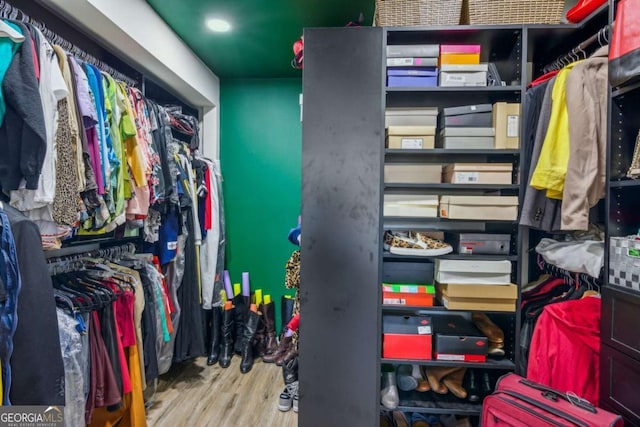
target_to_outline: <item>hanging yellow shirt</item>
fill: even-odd
[[[567,171],[570,150],[569,137],[569,124],[566,100],[566,82],[571,69],[582,60],[566,66],[557,74],[552,93],[552,106],[550,120],[539,158],[530,183],[533,188],[546,191],[547,198],[562,200],[565,178]]]

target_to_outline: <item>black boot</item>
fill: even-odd
[[[298,359],[299,358],[295,357],[283,363],[282,368],[283,374],[283,378],[285,385],[290,384],[298,380]]]
[[[241,295],[234,296],[233,302],[235,309],[235,335],[234,352],[239,355],[242,353],[243,344],[244,328],[247,316],[248,306],[248,298]]]
[[[482,371],[482,375],[480,383],[481,389],[481,394],[482,398],[483,398],[493,393],[494,389],[491,378],[488,371]]]
[[[254,362],[253,351],[253,341],[260,319],[260,314],[253,311],[250,311],[247,318],[244,330],[241,353],[242,357],[240,367],[241,373],[245,374],[251,370]]]
[[[219,363],[222,368],[227,368],[230,364],[233,355],[234,339],[233,341],[234,326],[235,308],[223,310],[221,333],[222,331],[222,340],[221,353],[219,359]]]
[[[210,349],[207,361],[207,365],[213,365],[217,363],[220,355],[221,339],[221,335],[222,319],[223,315],[221,307],[213,307],[212,309],[211,330],[211,340]]]
[[[293,316],[294,305],[295,303],[294,299],[283,296],[281,299],[281,319],[280,340],[284,339],[283,334],[285,330],[286,332],[286,327],[289,322]]]
[[[466,389],[468,393],[468,400],[473,403],[481,401],[480,378],[480,371],[473,369],[468,369],[466,379]]]

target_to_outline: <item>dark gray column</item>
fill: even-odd
[[[381,192],[384,129],[383,116],[383,30],[379,28],[336,28],[332,29],[308,29],[304,31],[305,49],[303,87],[304,100],[303,143],[301,313],[299,374],[300,382],[300,402],[299,423],[300,427],[369,427],[378,425],[379,409],[380,288]]]

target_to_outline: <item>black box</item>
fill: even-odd
[[[381,281],[389,283],[433,283],[434,271],[434,263],[416,262],[402,262],[404,261],[395,262],[389,261],[391,262],[384,262],[382,272],[383,276]]]
[[[490,112],[480,112],[482,113],[455,115],[443,116],[443,126],[440,128],[453,127],[493,127],[493,114]]]
[[[492,104],[480,104],[476,105],[471,105],[455,107],[443,108],[443,116],[451,116],[472,114],[485,113],[492,113],[493,109]]]
[[[488,338],[481,333],[472,322],[459,315],[439,315],[432,318],[434,337],[434,345],[436,360],[445,360],[479,362],[485,362],[488,349]]]

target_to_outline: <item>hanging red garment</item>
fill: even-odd
[[[531,343],[527,376],[531,380],[548,386],[563,392],[572,392],[597,406],[599,402],[600,334],[601,299],[597,297],[587,297],[577,300],[571,300],[550,305],[546,307],[538,320]]]
[[[558,74],[560,70],[553,70],[539,77],[535,80],[530,83],[527,87],[527,89],[534,87],[548,81]]]

